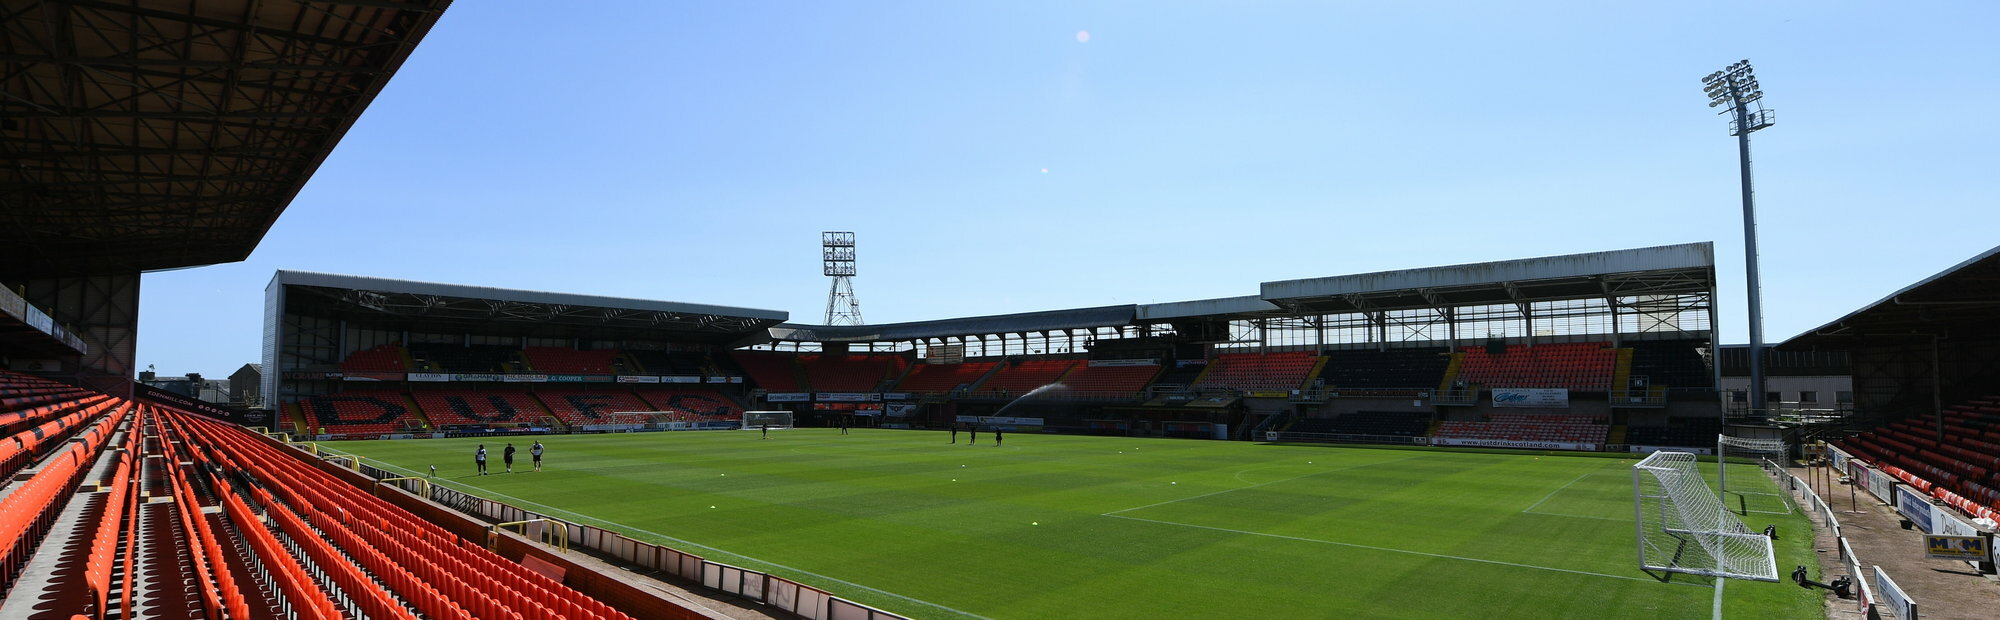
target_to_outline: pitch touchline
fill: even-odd
[[[1588,472],[1581,475],[1551,492],[1539,501],[1523,510],[1524,513],[1531,512],[1536,508],[1564,490],[1586,477],[1593,475],[1596,472]]]
[[[1343,470],[1395,462],[1417,458],[1422,455],[1418,455],[1385,461],[1373,462],[1333,468],[1322,471],[1309,473],[1287,478],[1216,491],[1208,493],[1160,502],[1103,513],[1099,516],[1117,516],[1121,513],[1139,510],[1164,505],[1265,486]]]
[[[1269,537],[1296,541],[1317,543],[1386,552],[1407,554],[1438,558],[1516,567],[1633,581],[1652,582],[1656,580],[1576,570],[1541,566],[1485,559],[1390,548],[1268,533],[1159,520],[1111,514],[1101,516],[1160,524],[1211,530],[1243,535]]]
[[[742,559],[750,563],[759,564],[846,585],[902,600],[982,620],[994,620],[988,617],[919,599],[808,571],[735,553],[668,535],[553,507],[475,485],[459,482],[448,483],[478,489],[492,496],[507,498],[519,503],[544,508],[548,513],[567,515],[578,520],[593,522],[635,532],[651,535],[674,543],[707,550]],[[420,472],[378,461],[376,466],[399,470],[415,475]],[[433,482],[443,487],[447,483]]]

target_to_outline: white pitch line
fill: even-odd
[[[1723,596],[1724,584],[1728,579],[1716,578],[1712,615],[1713,620],[1723,620]]]
[[[1612,521],[1617,522],[1630,523],[1630,521],[1620,518],[1613,518],[1597,516],[1580,515],[1523,510],[1523,514],[1528,514],[1582,519]]]
[[[1365,463],[1327,469],[1322,471],[1309,473],[1282,479],[1216,491],[1208,493],[1117,510],[1100,514],[1100,516],[1116,516],[1122,513],[1228,493],[1270,485],[1343,470],[1395,462],[1417,458],[1422,455],[1418,455],[1384,461]]]
[[[1581,480],[1594,474],[1596,472],[1587,472],[1545,495],[1541,500],[1521,511],[1524,512],[1532,512],[1534,508],[1538,507],[1564,490]]]
[[[1494,560],[1399,549],[1259,532],[1118,515],[1102,515],[1123,519],[1232,533],[1242,535],[1267,537],[1304,542],[1310,542],[1384,552],[1408,554],[1428,557],[1507,566],[1632,581],[1651,582],[1656,580],[1634,577],[1509,562]]]
[[[477,489],[492,497],[506,498],[522,504],[543,508],[545,513],[567,515],[576,520],[608,525],[629,532],[643,533],[678,544],[712,551],[740,559],[749,563],[758,564],[849,586],[882,595],[982,620],[994,620],[988,617],[915,598],[824,575],[785,565],[758,559],[660,533],[647,530],[562,509],[462,482],[451,483]],[[416,476],[419,472],[377,460],[374,466],[400,470]],[[446,484],[433,482],[442,486]]]

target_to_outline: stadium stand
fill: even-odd
[[[1577,391],[1598,392],[1608,391],[1615,367],[1616,352],[1602,343],[1550,343],[1531,346],[1507,347],[1504,353],[1491,354],[1483,347],[1467,347],[1462,350],[1463,360],[1456,380],[1471,385],[1511,388],[1564,388]]]
[[[971,386],[976,383],[996,366],[997,362],[967,362],[959,364],[920,364],[905,377],[896,387],[897,391],[916,393],[943,393],[952,391],[962,386]]]
[[[1306,418],[1295,421],[1287,428],[1286,432],[1405,437],[1421,437],[1427,433],[1433,415],[1428,412],[1395,412],[1359,411],[1341,415],[1334,418]]]
[[[1080,398],[1105,397],[1129,398],[1137,396],[1162,371],[1159,365],[1121,366],[1093,366],[1084,361],[1061,379],[1067,388],[1063,394]]]
[[[1924,483],[1905,481],[1938,498],[1977,515],[1980,511],[1964,506],[1968,501],[1987,511],[2000,511],[2000,467],[2000,396],[1989,396],[1950,406],[1944,413],[1943,442],[1936,441],[1938,430],[1935,420],[1914,418],[1901,421],[1835,442],[1836,446],[1868,461],[1881,465],[1883,470],[1894,475],[1899,471]]]
[[[1627,427],[1626,443],[1633,445],[1652,446],[1700,447],[1712,448],[1717,442],[1717,436],[1724,432],[1723,423],[1715,417],[1670,417],[1665,425],[1632,425]]]
[[[1708,363],[1697,350],[1707,344],[1701,341],[1674,340],[1670,341],[1645,341],[1629,343],[1633,353],[1631,374],[1646,376],[1652,385],[1662,385],[1676,390],[1713,388],[1714,376]]]
[[[409,400],[402,392],[382,391],[347,391],[337,394],[308,397],[301,402],[309,424],[317,428],[324,428],[327,434],[340,435],[377,435],[417,427],[420,423],[415,417]]]
[[[304,463],[270,443],[223,424],[172,412],[161,416],[163,435],[199,447],[184,456],[197,462],[180,482],[185,486],[204,486],[242,537],[291,607],[312,609],[305,617],[337,618],[346,615],[333,604],[338,599],[370,618],[409,617],[411,609],[428,617],[455,618],[544,617],[617,619],[630,617],[552,579],[476,545]],[[246,608],[235,585],[218,587],[230,609]],[[240,527],[260,522],[260,511],[271,527]],[[197,538],[217,550],[213,534]],[[330,585],[342,595],[337,599],[321,585]],[[252,483],[238,490],[233,482]]]
[[[1183,366],[1176,364],[1161,372],[1152,385],[1165,386],[1188,386],[1196,380],[1208,367],[1204,364],[1195,364]]]
[[[799,392],[805,389],[800,379],[800,372],[794,355],[769,352],[750,352],[741,351],[732,353],[731,357],[756,385],[770,392]]]
[[[636,389],[635,394],[659,411],[666,412],[668,421],[722,421],[741,420],[744,409],[737,401],[715,389],[699,387],[649,388]]]
[[[1079,360],[1019,360],[1005,363],[979,386],[980,393],[1002,396],[1016,396],[1056,382],[1078,365]]]
[[[698,352],[677,351],[628,350],[624,353],[639,365],[638,372],[644,374],[695,376],[705,374],[706,355]]]
[[[1319,377],[1327,388],[1430,388],[1439,384],[1450,361],[1448,348],[1403,348],[1383,350],[1331,350],[1324,353],[1327,361]]]
[[[657,411],[654,407],[628,391],[613,389],[587,388],[546,388],[536,391],[535,395],[557,419],[565,424],[574,425],[631,422],[627,420],[614,420],[610,415],[620,412],[646,412]]]
[[[358,372],[402,372],[406,370],[404,349],[398,344],[384,344],[368,349],[354,352],[341,362],[342,370]]]
[[[550,414],[531,393],[516,391],[449,389],[416,389],[410,393],[426,418],[437,427],[456,425],[485,425],[497,423],[539,423]]]
[[[1247,390],[1286,390],[1301,389],[1321,360],[1316,354],[1309,352],[1282,352],[1261,354],[1220,354],[1212,361],[1208,370],[1193,387],[1197,389],[1216,388]]]
[[[1551,442],[1603,444],[1610,429],[1603,418],[1566,415],[1493,413],[1483,421],[1462,421],[1448,420],[1441,423],[1435,438],[1531,442]]]
[[[877,390],[884,381],[894,378],[903,366],[901,357],[892,355],[868,355],[864,354],[832,355],[808,354],[797,357],[798,365],[805,373],[809,387],[816,392],[864,392]]]
[[[428,344],[421,343],[410,346],[410,354],[418,370],[430,372],[459,372],[482,373],[507,371],[509,361],[518,349],[503,345],[474,345],[466,346],[447,344]]]
[[[612,374],[619,371],[614,362],[619,353],[615,350],[580,350],[558,347],[527,347],[521,353],[533,372],[544,373]]]

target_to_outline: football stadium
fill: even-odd
[[[1417,252],[1399,269],[1280,279],[1295,268],[1195,284],[1241,293],[1217,298],[1152,291],[1168,301],[865,323],[853,290],[859,233],[829,230],[817,239],[830,289],[824,317],[743,306],[287,268],[265,273],[259,339],[257,403],[213,403],[138,382],[141,275],[244,261],[446,12],[446,0],[300,3],[10,2],[7,11],[0,255],[0,618],[1226,618],[1980,618],[2000,608],[1992,540],[2000,493],[2000,246],[1951,265],[1908,266],[1906,287],[1749,356],[1752,366],[1787,354],[1840,353],[1853,380],[1852,402],[1822,410],[1724,390],[1722,287],[1714,241],[1538,253],[1532,240],[1498,247],[1478,262],[1437,266]]]

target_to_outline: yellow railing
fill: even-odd
[[[501,528],[513,526],[521,526],[521,535],[528,537],[527,524],[544,523],[550,526],[542,529],[537,537],[537,542],[557,547],[560,552],[567,553],[569,549],[569,545],[567,533],[567,524],[551,519],[542,518],[519,521],[497,523],[491,526],[489,530],[487,546],[490,550],[497,550],[498,534]]]

